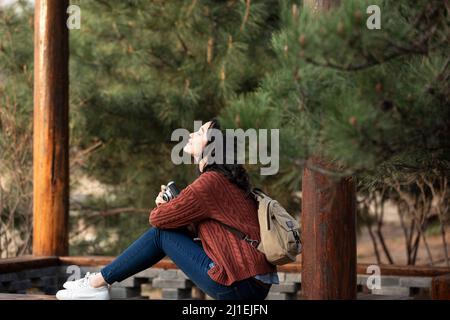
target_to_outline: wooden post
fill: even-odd
[[[352,178],[341,178],[337,180],[317,170],[331,169],[331,165],[312,157],[308,161],[304,170],[302,184],[302,234],[303,246],[302,261],[302,295],[307,299],[356,299],[356,225],[355,198],[355,186]]]
[[[302,295],[307,299],[356,299],[356,210],[355,185],[352,177],[334,179],[323,171],[334,169],[332,164],[319,158],[313,157],[307,161],[303,174],[302,185],[302,238],[303,242],[302,265]],[[339,4],[339,0],[307,0],[304,4],[318,11],[328,9]]]
[[[434,277],[432,281],[431,296],[433,300],[450,300],[450,274],[445,274],[447,275],[443,275],[435,277]]]
[[[68,0],[35,0],[35,24],[34,43],[35,47],[34,60],[34,129],[33,152],[33,228],[33,254],[37,256],[54,255],[68,255],[68,226],[69,173],[68,150],[69,133],[68,127],[68,30],[66,26]]]

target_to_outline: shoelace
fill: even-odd
[[[83,279],[83,285],[88,286],[89,286],[89,278],[94,274],[92,274],[89,272],[88,271]]]
[[[89,281],[90,277],[94,276],[96,274],[94,273],[87,272],[83,278],[76,280],[78,283],[78,284],[80,287],[85,286],[89,287],[90,286]]]

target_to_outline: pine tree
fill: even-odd
[[[192,131],[194,119],[206,121],[218,114],[230,99],[240,94],[254,90],[265,73],[270,70],[269,62],[273,54],[270,48],[270,37],[278,22],[278,1],[252,1],[250,6],[250,1],[90,1],[79,1],[82,20],[81,30],[71,30],[71,99],[75,109],[73,136],[80,140],[74,145],[83,149],[98,142],[102,143],[101,151],[93,153],[86,165],[87,172],[101,182],[114,186],[115,199],[108,206],[123,207],[152,208],[160,185],[174,179],[182,188],[193,180],[195,171],[192,166],[174,166],[170,159],[170,152],[175,143],[170,141],[172,130],[182,127]],[[137,231],[128,238],[124,221],[115,221],[112,217],[102,222],[122,226],[116,230],[121,234],[122,247],[148,226],[135,218],[124,215],[131,225],[127,228]]]
[[[84,173],[110,186],[108,198],[85,201],[73,207],[72,226],[81,217],[95,213],[92,220],[101,232],[96,240],[73,248],[72,253],[115,254],[148,226],[145,215],[119,214],[104,219],[98,213],[114,208],[151,208],[160,184],[175,179],[182,187],[192,180],[194,169],[186,166],[174,167],[170,160],[172,130],[179,127],[192,129],[193,120],[206,120],[220,113],[225,127],[280,129],[281,170],[276,176],[260,177],[258,167],[249,166],[254,184],[265,188],[292,211],[297,213],[299,206],[293,192],[299,191],[302,165],[311,154],[320,155],[340,165],[342,170],[331,175],[356,174],[364,188],[376,187],[389,179],[402,179],[420,174],[448,176],[449,162],[449,64],[448,51],[449,17],[445,2],[434,0],[401,0],[343,1],[341,7],[319,15],[301,5],[302,1],[211,1],[81,0],[73,3],[81,7],[81,30],[70,30],[70,111],[71,157],[77,161],[71,170],[73,175]],[[4,150],[14,151],[5,119],[14,110],[14,122],[24,140],[31,135],[33,63],[33,9],[27,1],[19,1],[19,5],[10,9],[0,8],[0,117],[0,170],[9,161]],[[366,7],[376,4],[381,8],[381,29],[368,30]],[[31,172],[31,146],[20,155],[23,176]],[[94,146],[101,146],[79,162],[75,155]],[[99,242],[108,239],[115,229],[120,240],[112,244]],[[30,192],[29,181],[24,190]]]
[[[32,162],[32,131],[33,125],[32,118],[33,88],[33,28],[32,9],[24,2],[21,10],[0,7],[0,258],[8,257],[30,253],[32,234],[32,191],[33,187]]]
[[[317,14],[312,10],[295,4],[285,6],[282,14],[281,31],[273,35],[272,44],[277,56],[275,71],[266,77],[256,92],[240,96],[221,113],[229,126],[280,128],[281,171],[278,176],[264,178],[273,188],[273,192],[283,192],[284,196],[291,197],[284,190],[298,191],[301,169],[309,155],[319,155],[338,164],[343,169],[330,175],[357,175],[365,186],[377,184],[387,177],[436,172],[448,175],[449,165],[449,149],[448,138],[450,129],[448,36],[449,32],[448,9],[442,1],[343,1],[339,8]],[[381,10],[381,29],[369,30],[366,23],[370,15],[365,13],[369,5],[378,5]]]
[[[70,30],[70,121],[71,177],[72,191],[77,186],[79,174],[85,174],[108,186],[108,196],[102,199],[94,198],[80,202],[72,198],[71,226],[75,227],[84,218],[90,224],[95,224],[100,233],[94,241],[73,246],[70,253],[116,254],[148,226],[148,214],[161,185],[174,179],[182,188],[193,179],[195,171],[193,166],[174,166],[170,159],[171,150],[175,143],[170,140],[172,130],[182,127],[192,131],[194,119],[206,121],[220,112],[231,98],[255,89],[266,72],[270,71],[273,53],[270,47],[271,32],[278,27],[279,0],[255,1],[224,1],[200,0],[186,1],[134,0],[82,0],[71,2],[81,9],[81,29]],[[25,113],[21,121],[32,123],[33,9],[25,0],[6,10],[0,30],[3,53],[0,57],[0,72],[8,78],[5,88],[25,86],[27,90],[17,90],[20,94],[18,104]],[[124,207],[123,214],[116,214],[104,219],[100,213],[107,213]],[[110,244],[106,241],[116,229],[119,241]],[[12,98],[11,92],[1,98]],[[8,32],[9,37],[3,37],[4,32]],[[31,161],[28,168],[31,174]]]

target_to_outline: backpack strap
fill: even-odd
[[[255,198],[258,201],[262,200],[264,196],[266,196],[262,190],[258,188],[253,188],[251,193]]]
[[[238,237],[238,238],[243,240],[247,242],[256,249],[260,242],[257,240],[249,238],[246,234],[233,227],[230,226],[220,221],[216,220],[214,220],[221,224]],[[261,201],[265,195],[263,191],[261,189],[257,188],[253,188],[251,193],[259,203],[260,199]]]
[[[254,239],[249,238],[246,234],[233,227],[230,226],[220,221],[216,220],[214,220],[221,224],[225,227],[231,232],[237,236],[241,239],[247,242],[252,246],[256,248],[259,244],[259,241]]]

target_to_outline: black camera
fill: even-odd
[[[175,182],[173,181],[171,181],[167,184],[165,192],[162,195],[162,199],[167,202],[175,198],[180,192],[180,191],[175,184]]]

